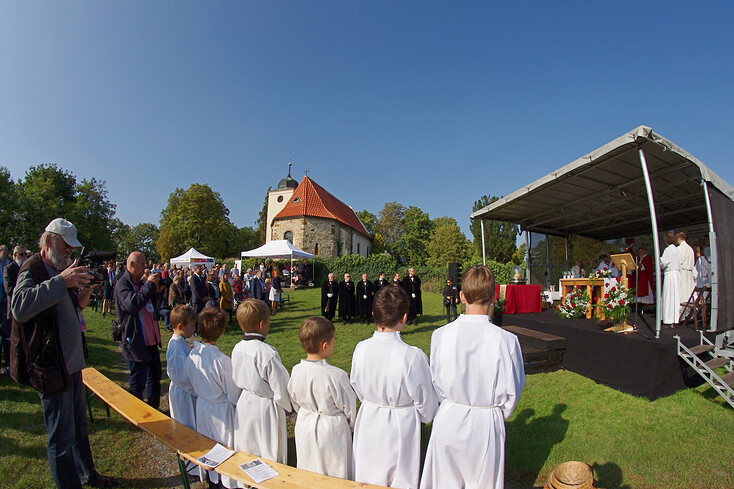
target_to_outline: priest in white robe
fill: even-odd
[[[667,245],[660,260],[661,270],[663,273],[663,290],[661,296],[662,322],[667,325],[678,324],[680,315],[681,289],[681,276],[680,272],[681,260],[679,252],[676,246],[676,237],[671,233],[666,233],[664,240]]]
[[[680,272],[681,280],[680,295],[680,302],[683,303],[687,302],[693,292],[696,285],[695,281],[697,273],[695,266],[695,254],[693,249],[686,241],[687,236],[683,231],[676,234],[677,244],[677,249],[681,259]],[[680,305],[680,313],[682,317],[686,310]]]
[[[463,276],[460,296],[466,312],[455,321],[436,330],[432,335],[430,360],[433,382],[440,401],[440,406],[433,423],[431,438],[427,450],[420,489],[468,488],[483,489],[504,487],[504,466],[505,420],[510,416],[518,402],[525,382],[524,367],[519,343],[516,336],[492,324],[488,315],[489,308],[494,299],[494,278],[490,268],[479,266],[468,269]]]
[[[345,479],[351,479],[352,451],[352,430],[356,416],[356,396],[351,386],[347,373],[340,368],[330,365],[326,359],[315,361],[304,359],[294,366],[288,386],[294,408],[298,413],[295,429],[297,468]]]

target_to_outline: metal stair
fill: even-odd
[[[734,368],[734,360],[728,356],[723,355],[721,351],[717,351],[714,344],[703,335],[703,331],[700,331],[700,344],[690,348],[686,347],[681,341],[680,335],[673,336],[677,341],[677,353],[684,360],[706,380],[727,402],[730,406],[734,408]],[[722,376],[718,375],[714,370],[723,366],[728,372]],[[704,360],[707,356],[708,360]]]

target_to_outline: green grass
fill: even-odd
[[[552,469],[563,461],[580,460],[592,465],[597,483],[594,487],[615,488],[717,488],[734,487],[734,457],[731,450],[734,437],[734,411],[706,385],[651,402],[616,391],[567,370],[529,376],[517,409],[507,423],[506,464],[506,488],[542,487]],[[0,488],[52,488],[45,455],[45,434],[37,393],[3,378],[0,386]],[[122,487],[171,487],[179,483],[172,453],[155,447],[151,439],[114,413],[110,419],[105,418],[100,402],[96,400],[90,436],[96,465],[101,472],[121,478]],[[304,356],[298,339],[298,328],[302,320],[319,312],[320,301],[319,290],[301,290],[290,293],[292,303],[273,317],[268,342],[278,348],[286,368],[290,369]],[[90,330],[87,337],[91,355],[87,363],[122,385],[127,386],[126,370],[116,347],[109,338],[109,320],[91,310],[84,313]],[[424,293],[424,315],[416,326],[407,326],[403,334],[404,341],[428,352],[432,330],[443,324],[440,296]],[[353,349],[358,342],[372,335],[373,327],[359,324],[343,325],[337,322],[336,350],[329,362],[349,372]],[[239,328],[233,324],[219,341],[219,348],[228,355],[240,338]],[[430,425],[423,429],[424,446],[430,434]],[[293,442],[291,437],[289,460],[294,463]],[[164,332],[164,346],[170,335]],[[164,373],[164,393],[168,387]]]

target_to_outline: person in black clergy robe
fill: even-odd
[[[339,283],[339,316],[342,320],[344,324],[349,324],[355,315],[356,306],[355,301],[355,284],[351,281],[351,277],[349,273],[344,274],[344,281]]]
[[[331,321],[335,315],[339,290],[338,284],[335,280],[335,277],[333,273],[329,273],[327,281],[322,285],[321,310],[322,316]]]
[[[393,276],[393,281],[392,279],[391,285],[395,286],[402,287],[402,283],[400,279],[400,274],[396,272]]]
[[[371,322],[372,312],[372,303],[374,295],[374,286],[368,279],[368,273],[362,273],[362,280],[356,284],[356,311],[361,323],[368,324]]]
[[[389,283],[386,278],[386,274],[384,272],[380,272],[378,275],[378,279],[374,282],[373,286],[373,290],[374,292],[373,296],[383,287],[389,285]]]
[[[407,324],[416,324],[416,319],[417,315],[422,315],[423,311],[422,308],[421,281],[415,274],[415,268],[409,268],[408,272],[408,276],[403,279],[402,286],[407,293],[410,301],[407,322]]]

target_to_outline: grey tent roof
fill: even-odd
[[[734,189],[700,161],[670,141],[654,133],[650,127],[640,126],[632,131],[472,214],[471,219],[487,219],[505,221],[520,224],[524,230],[559,235],[576,234],[598,239],[607,239],[650,233],[650,215],[644,179],[638,149],[643,149],[649,172],[660,230],[707,223],[705,197],[701,187],[701,179],[707,181],[730,199],[734,201]]]

